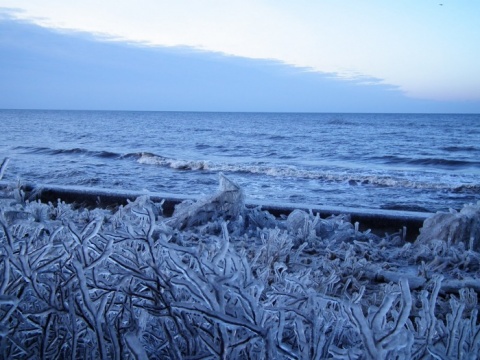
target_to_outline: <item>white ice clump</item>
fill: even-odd
[[[423,227],[420,231],[420,235],[417,240],[419,243],[428,243],[437,240],[441,240],[451,244],[458,244],[462,243],[471,250],[480,251],[480,202],[475,205],[473,204],[465,205],[463,209],[459,212],[453,210],[449,213],[445,212],[439,212],[425,221]]]
[[[244,210],[244,194],[240,186],[220,173],[220,186],[219,190],[215,195],[203,198],[196,201],[185,201],[176,206],[173,216],[166,222],[171,226],[177,228],[184,228],[207,223],[214,220],[219,219],[234,221],[238,220]]]

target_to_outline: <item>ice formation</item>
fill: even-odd
[[[441,224],[450,223],[443,215],[427,220],[419,240],[413,243],[405,243],[401,232],[380,237],[361,231],[344,216],[324,218],[297,209],[286,218],[278,219],[259,208],[245,209],[242,189],[223,176],[220,191],[212,197],[180,205],[172,218],[163,217],[160,205],[144,196],[113,212],[102,209],[80,209],[62,202],[46,204],[38,201],[26,201],[15,186],[0,191],[0,358],[164,359],[239,358],[262,359],[478,359],[480,348],[480,326],[478,316],[480,257],[477,246],[463,241],[473,234],[478,245],[478,231],[467,227],[478,223],[479,206],[468,206],[461,216],[474,217],[461,231],[445,230]]]
[[[191,227],[195,225],[207,224],[207,223],[218,219],[222,219],[226,221],[237,220],[242,215],[244,208],[244,194],[240,186],[220,173],[220,188],[217,194],[205,197],[196,201],[187,201],[183,202],[177,206],[173,215],[167,222],[171,227],[180,228]]]
[[[437,240],[441,240],[450,244],[457,244],[462,243],[471,250],[480,251],[480,203],[476,205],[471,204],[467,205],[459,212],[453,210],[449,213],[443,212],[439,212],[432,217],[426,220],[417,241],[425,243]]]

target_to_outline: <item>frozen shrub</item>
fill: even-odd
[[[155,204],[145,195],[115,211],[77,209],[66,203],[47,204],[10,199],[1,202],[0,215],[0,358],[164,359],[205,358],[244,359],[478,359],[480,334],[478,295],[480,291],[480,254],[464,244],[435,238],[411,244],[395,240],[401,233],[378,238],[360,230],[343,215],[325,219],[303,211],[295,211],[284,221],[258,209],[244,209],[242,189],[222,175],[220,191],[212,197],[179,206],[173,218],[163,218],[160,204]],[[472,218],[474,207],[461,215]],[[468,226],[462,225],[468,234],[477,233]]]
[[[279,226],[277,219],[267,211],[263,211],[260,207],[254,207],[256,208],[246,210],[246,216],[248,220],[248,226],[253,230],[260,228],[260,229],[267,228],[274,228]]]

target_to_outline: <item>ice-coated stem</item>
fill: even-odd
[[[0,296],[5,294],[5,291],[7,287],[10,280],[10,267],[9,260],[10,259],[6,258],[4,260],[4,267],[2,284],[0,287]]]
[[[130,332],[125,335],[125,340],[127,344],[129,349],[136,360],[139,360],[148,359],[148,356],[142,344],[139,340],[139,334],[136,332]]]
[[[102,359],[108,359],[108,354],[105,342],[101,318],[104,309],[106,304],[106,298],[103,299],[101,305],[97,311],[95,311],[95,307],[90,297],[87,285],[87,282],[83,267],[78,261],[74,259],[73,261],[73,265],[76,271],[81,292],[83,301],[91,317],[95,324],[95,329],[98,345],[99,351]]]
[[[7,167],[10,160],[10,158],[6,157],[2,162],[2,164],[0,166],[0,180],[2,179]]]

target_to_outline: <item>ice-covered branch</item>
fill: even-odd
[[[2,179],[7,167],[10,160],[7,156],[2,162],[0,166],[0,180]]]

